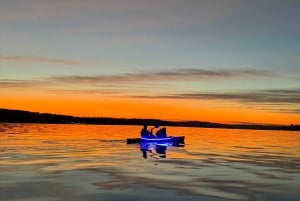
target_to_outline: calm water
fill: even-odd
[[[138,137],[141,127],[133,126],[59,125],[18,124],[0,124],[0,201],[69,201],[134,200],[194,200],[209,201],[232,200],[264,200],[281,201],[299,200],[300,194],[300,132],[213,129],[193,128],[167,128],[169,135],[186,135],[186,145],[182,147],[168,147],[166,151],[166,158],[161,158],[156,154],[148,153],[147,159],[143,158],[139,145],[127,145],[125,141],[127,137]]]

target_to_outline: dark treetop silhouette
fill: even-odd
[[[198,121],[166,121],[158,119],[140,119],[130,118],[132,119],[124,118],[95,117],[78,117],[66,115],[62,115],[45,113],[32,112],[19,110],[0,109],[0,122],[7,123],[42,123],[65,124],[70,124],[74,123],[83,124],[89,124],[112,125],[143,125],[147,124],[149,125],[153,125],[157,124],[165,126],[191,127],[221,128],[236,129],[248,129],[271,130],[289,130],[300,131],[300,125],[273,125],[251,124],[229,124],[217,123]]]

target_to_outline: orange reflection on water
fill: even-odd
[[[132,146],[136,147],[136,151],[139,152],[139,145],[134,145],[130,146],[126,144],[126,139],[139,137],[141,126],[77,125],[24,124],[3,124],[1,127],[1,147],[5,147],[4,151],[17,152],[27,155],[58,155],[69,158],[76,157],[107,157],[106,163],[110,163],[109,157],[113,157],[126,155]],[[183,158],[190,159],[205,159],[217,157],[230,158],[233,160],[240,158],[244,155],[254,156],[261,155],[275,155],[300,157],[299,132],[277,131],[242,130],[228,129],[194,128],[172,127],[167,127],[167,134],[174,136],[179,136],[184,135],[186,144],[184,148],[176,148],[169,147],[167,150],[167,157]],[[52,156],[49,160],[51,163]]]
[[[131,136],[134,137],[137,128],[133,127],[127,127],[125,136],[124,129],[119,126],[76,125],[37,124],[0,124],[0,147],[4,153],[9,153],[8,157],[4,157],[5,160],[1,160],[0,164],[4,165],[35,165],[42,164],[44,165],[43,170],[52,171],[71,169],[76,169],[86,167],[95,167],[101,165],[110,165],[114,164],[117,155],[122,155],[129,150],[124,149],[126,136]]]
[[[185,147],[191,152],[198,153],[196,157],[205,158],[205,155],[201,156],[201,154],[209,153],[210,154],[234,156],[238,154],[252,155],[256,154],[275,155],[284,155],[300,157],[300,137],[298,132],[286,131],[273,131],[251,130],[227,129],[199,128],[184,128],[168,127],[168,133],[186,136],[186,143]],[[184,156],[187,157],[195,158],[194,154]]]
[[[135,195],[137,186],[143,184],[142,189],[147,188],[152,192],[154,187],[164,193],[166,189],[176,191],[176,195],[182,193],[186,196],[190,194],[194,196],[210,196],[214,199],[219,196],[223,200],[252,200],[254,194],[268,193],[273,195],[275,185],[278,192],[298,191],[299,183],[296,179],[299,175],[299,132],[219,129],[167,127],[167,131],[169,135],[177,136],[184,135],[186,139],[185,147],[167,147],[166,158],[153,157],[143,158],[139,144],[126,145],[126,138],[138,138],[141,126],[63,125],[31,124],[0,124],[0,176],[5,179],[0,180],[0,186],[8,190],[0,191],[10,196],[23,189],[29,192],[30,198],[35,194],[40,201],[40,193],[37,189],[36,181],[42,181],[42,185],[55,182],[59,184],[64,184],[74,192],[86,195],[87,191],[94,195],[93,190],[99,190],[99,196],[103,195],[103,190],[112,192],[112,194],[121,190],[130,191]],[[298,194],[293,194],[289,197],[298,197]],[[150,195],[147,190],[145,197]],[[100,189],[95,189],[95,185]]]

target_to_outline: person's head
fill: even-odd
[[[147,125],[145,123],[144,125],[144,129],[147,129]]]

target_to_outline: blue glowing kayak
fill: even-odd
[[[128,138],[127,140],[127,144],[131,144],[143,142],[150,143],[165,143],[180,144],[184,144],[184,140],[185,136],[168,136],[170,137],[160,138]]]

